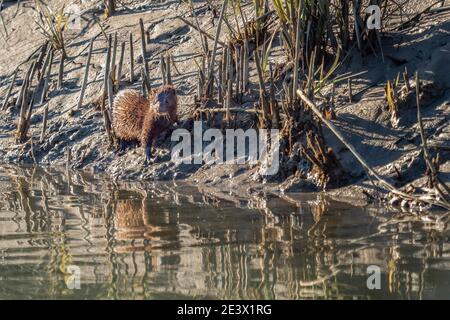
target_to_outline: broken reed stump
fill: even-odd
[[[408,94],[411,90],[411,89],[409,81],[409,77],[407,67],[405,67],[405,69],[403,73],[403,77],[406,89],[406,91]]]
[[[273,78],[273,72],[272,63],[269,64],[270,76],[270,88],[269,95],[270,99],[269,100],[270,110],[272,117],[272,128],[275,129],[279,129],[281,128],[280,123],[281,123],[278,104],[276,100],[275,93],[276,90]]]
[[[27,97],[24,97],[21,111],[20,115],[20,119],[17,132],[17,139],[19,143],[24,143],[26,140],[27,134],[30,127],[31,116],[34,104],[35,98],[39,89],[38,85],[32,92],[30,88],[32,83],[28,78],[27,83],[26,93]],[[28,107],[25,115],[25,109],[27,105],[28,102]]]
[[[113,108],[113,86],[114,88],[112,77],[113,71],[110,71],[110,73],[108,77],[108,83],[107,81],[108,87],[107,89],[108,93],[108,108],[111,115]]]
[[[146,73],[146,78],[148,78],[149,74],[149,68],[147,59],[146,48],[145,37],[144,26],[142,18],[139,19],[139,20],[141,35],[141,51],[145,73]]]
[[[241,46],[240,55],[239,61],[240,61],[239,69],[240,75],[240,82],[239,91],[241,95],[240,98],[240,103],[241,101],[242,95],[244,92],[244,73],[245,55],[245,51],[244,46]]]
[[[238,45],[236,45],[235,48],[235,57],[236,75],[235,97],[240,100],[240,93],[241,71],[239,67],[240,67],[240,55],[241,47]]]
[[[45,70],[44,69],[44,68],[48,62],[49,52],[53,49],[51,45],[50,46],[48,45],[49,43],[50,42],[46,41],[43,46],[40,54],[37,61],[38,81],[39,81],[43,78]]]
[[[227,88],[227,93],[225,105],[226,112],[225,115],[225,121],[227,125],[229,125],[231,118],[230,110],[231,106],[232,94],[232,80],[230,79],[228,79]]]
[[[41,50],[39,55],[37,59],[31,74],[30,75],[30,86],[32,86],[33,79],[36,72],[36,71],[40,69],[45,56],[47,52],[46,47],[47,49],[48,42],[41,46]],[[39,74],[38,77],[39,78],[40,78]]]
[[[111,60],[111,64],[110,68],[111,74],[114,80],[114,78],[116,70],[116,61],[117,49],[118,41],[117,36],[117,32],[115,32],[114,35],[113,48]]]
[[[150,32],[148,29],[146,32],[146,41],[147,45],[149,45],[151,41]]]
[[[141,70],[142,89],[142,92],[145,97],[146,97],[150,94],[151,90],[150,82],[145,72],[144,67],[142,67]]]
[[[44,140],[46,130],[48,117],[48,105],[46,105],[44,111],[43,120],[43,124],[40,137],[40,143],[42,144]]]
[[[63,51],[62,51],[59,65],[58,78],[57,85],[57,89],[61,89],[63,85],[64,64],[64,63],[66,56],[65,52]]]
[[[130,51],[129,62],[130,69],[129,72],[129,79],[130,83],[133,83],[134,81],[134,56],[133,41],[133,37],[131,32],[130,31],[129,40]]]
[[[162,83],[164,87],[167,84],[166,71],[165,59],[163,55],[161,55],[160,58],[160,70],[162,79]]]
[[[198,69],[197,76],[197,96],[200,100],[201,99],[203,95],[202,90],[203,92],[203,87],[201,71],[202,70]]]
[[[172,85],[173,83],[172,84],[171,67],[170,55],[167,55],[166,58],[166,65],[165,63],[166,71],[166,75],[167,83],[168,85]]]
[[[352,103],[353,99],[352,81],[352,80],[350,77],[348,80],[348,98],[350,103]]]
[[[41,95],[40,103],[41,105],[44,103],[47,93],[51,76],[51,70],[52,68],[54,51],[52,49],[49,53],[49,61],[47,67],[44,83]]]
[[[5,111],[7,108],[9,99],[11,95],[16,79],[19,69],[20,68],[16,68],[14,72],[12,80],[7,92],[5,99],[1,108],[0,109],[1,111]]]
[[[245,39],[244,44],[244,53],[243,72],[243,85],[242,92],[247,92],[249,80],[249,57],[250,53],[249,52],[249,48],[248,39]]]
[[[175,71],[178,76],[182,74],[181,73],[177,67],[175,61],[175,60],[172,55],[169,55],[171,62],[172,65],[175,70]]]
[[[265,91],[265,85],[262,71],[261,62],[259,56],[257,48],[254,52],[254,55],[256,66],[258,76],[260,96],[260,101],[262,112],[262,119],[261,124],[263,129],[268,127],[266,123],[269,118],[268,116],[269,110],[269,108]]]
[[[219,104],[223,104],[223,91],[222,78],[223,76],[222,71],[223,65],[222,60],[219,61],[218,70],[218,81],[217,79],[218,94],[217,99]]]
[[[230,80],[231,80],[232,84],[234,80],[233,63],[233,56],[231,46],[229,43],[227,50],[227,81]],[[231,86],[231,89],[230,96],[233,96],[233,86]]]
[[[105,130],[108,138],[111,145],[113,144],[113,137],[112,133],[111,120],[108,109],[105,105],[105,101],[108,94],[108,80],[110,73],[110,67],[112,48],[112,37],[113,36],[109,35],[108,42],[108,48],[106,56],[103,86],[103,92],[101,104],[101,109],[104,121]]]
[[[425,135],[420,106],[420,83],[419,74],[416,70],[415,78],[416,88],[416,95],[417,115],[420,134],[422,142],[421,148],[422,146],[423,155],[429,174],[429,178],[432,188],[434,188],[441,199],[441,201],[448,205],[450,208],[450,188],[440,179],[439,175],[439,164],[436,165],[431,156],[429,152],[428,146],[427,139]],[[445,194],[443,190],[447,191],[447,195]]]
[[[115,88],[116,93],[119,89],[122,76],[123,63],[125,51],[125,42],[122,42],[121,45],[121,51],[120,55],[119,62],[116,79]]]
[[[20,109],[22,105],[24,95],[25,87],[27,83],[27,79],[28,80],[31,73],[31,71],[34,67],[34,62],[33,62],[28,69],[23,81],[19,92],[18,97],[16,101],[15,107],[20,110]]]
[[[90,63],[92,54],[94,39],[91,39],[89,47],[89,50],[87,59],[86,64],[83,81],[80,92],[79,101],[78,99],[77,109],[80,109],[82,106],[84,96],[86,87],[87,85],[89,73]]]
[[[295,45],[294,62],[293,77],[292,88],[293,88],[292,92],[291,101],[296,101],[296,90],[298,89],[299,75],[299,67],[301,51],[302,51],[301,44],[301,23],[297,23],[297,26],[295,32]],[[297,21],[300,21],[301,17],[301,11],[299,7],[297,18]]]
[[[227,6],[228,1],[223,1],[222,7],[220,13],[218,24],[215,35],[212,53],[211,59],[209,61],[208,70],[208,74],[206,78],[205,88],[206,92],[205,92],[208,97],[210,93],[211,95],[210,88],[212,87],[213,75],[215,63],[215,59],[217,51],[219,38],[221,30],[222,23]]]
[[[21,142],[25,142],[30,126],[31,122],[31,116],[34,105],[34,103],[37,93],[39,89],[40,88],[36,87],[31,96],[31,98],[28,107],[27,114],[25,120],[24,125],[21,132],[20,133],[19,139]]]
[[[39,70],[38,77],[38,86],[40,87],[42,84],[42,80],[43,82],[44,78],[48,65],[50,62],[51,51],[54,49],[50,46],[48,50],[43,64],[41,69]]]
[[[147,96],[147,91],[145,77],[145,71],[143,67],[141,69],[141,90],[142,96],[146,98],[148,95]]]
[[[19,120],[17,128],[18,128],[17,132],[18,136],[21,131],[22,126],[23,127],[25,120],[25,109],[30,95],[29,90],[29,76],[31,73],[31,71],[34,67],[35,62],[32,62],[32,63],[24,79],[22,86],[21,94],[22,94],[20,110],[19,115]]]
[[[106,0],[104,2],[106,6],[106,13],[107,17],[109,17],[113,15],[116,11],[116,5],[114,0]]]

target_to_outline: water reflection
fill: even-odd
[[[330,200],[320,195],[295,195],[279,197],[251,192],[245,196],[226,191],[193,187],[185,184],[116,182],[97,175],[80,172],[62,172],[50,169],[7,166],[0,169],[0,298],[105,298],[109,299],[194,298],[296,299],[309,298],[346,298],[350,299],[393,298],[447,298],[450,287],[450,255],[448,214],[437,212],[420,214],[395,212],[390,209],[377,207],[360,208]],[[368,290],[366,284],[368,265],[377,265],[382,269],[381,290]],[[81,290],[69,290],[66,284],[70,264],[81,268]]]

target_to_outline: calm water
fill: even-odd
[[[357,207],[333,201],[321,195],[293,195],[283,199],[259,195],[246,199],[180,184],[166,183],[116,183],[103,177],[82,173],[53,171],[48,169],[1,166],[0,171],[0,298],[154,299],[163,298],[278,299],[378,299],[411,299],[450,298],[450,253],[448,216],[441,212],[408,214],[377,207]],[[368,265],[377,265],[381,270],[381,290],[369,290],[366,286]],[[68,289],[77,285],[76,277],[79,271],[80,289]]]

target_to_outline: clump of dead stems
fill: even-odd
[[[66,51],[64,39],[64,31],[67,26],[67,19],[66,15],[64,11],[64,6],[60,8],[57,12],[53,11],[47,4],[40,0],[35,0],[35,6],[37,13],[37,17],[35,21],[40,31],[51,44],[55,50],[59,51],[66,56]]]

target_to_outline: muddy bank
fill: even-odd
[[[193,183],[240,195],[267,191],[277,193],[323,191],[319,175],[308,160],[302,158],[300,151],[292,153],[282,164],[282,174],[266,177],[258,173],[259,165],[243,165],[239,166],[179,164],[170,161],[170,151],[174,144],[168,132],[157,141],[154,164],[145,167],[142,147],[131,149],[122,154],[110,146],[104,127],[104,120],[98,102],[103,86],[107,40],[103,32],[117,35],[118,43],[126,42],[124,58],[130,55],[128,43],[130,32],[134,38],[135,82],[130,82],[130,63],[125,59],[120,87],[141,90],[141,83],[138,79],[143,58],[140,52],[139,19],[143,19],[148,38],[146,52],[152,87],[159,87],[163,82],[161,75],[161,53],[172,55],[172,80],[178,91],[179,99],[179,123],[172,129],[181,128],[191,130],[196,103],[194,96],[197,90],[197,65],[201,63],[201,39],[196,29],[176,17],[181,16],[192,19],[188,5],[174,1],[156,3],[148,1],[135,1],[132,5],[118,9],[118,13],[99,24],[95,18],[101,16],[101,9],[83,8],[87,23],[82,30],[69,31],[66,38],[68,58],[65,62],[62,88],[57,87],[58,61],[53,62],[49,94],[44,103],[35,105],[30,120],[29,139],[21,144],[15,140],[20,109],[15,106],[28,64],[27,58],[44,41],[44,37],[30,20],[33,9],[29,1],[17,11],[15,5],[6,4],[2,14],[9,32],[4,48],[0,49],[0,107],[4,103],[15,68],[24,61],[14,85],[10,99],[0,117],[0,161],[4,163],[20,163],[50,166],[68,166],[74,169],[108,173],[115,179],[158,180],[186,179]],[[382,35],[383,56],[378,52],[362,57],[357,50],[350,50],[344,61],[335,71],[335,75],[360,74],[352,80],[352,98],[350,102],[347,82],[336,83],[335,88],[328,84],[317,98],[318,104],[334,90],[334,124],[372,167],[398,188],[409,186],[427,187],[427,167],[423,158],[414,95],[407,96],[394,114],[390,109],[385,94],[385,86],[407,68],[412,86],[414,72],[418,72],[425,85],[420,97],[425,134],[433,157],[439,156],[441,178],[448,186],[450,178],[450,27],[448,11],[423,14],[412,26],[402,30],[385,31]],[[326,127],[322,126],[325,146],[331,148],[340,166],[342,181],[328,191],[338,199],[358,199],[362,202],[384,197],[385,193],[374,189],[364,169],[351,153]],[[207,5],[198,4],[195,11],[202,30],[213,36],[217,26],[217,12]],[[255,61],[250,58],[250,85],[243,101],[235,104],[245,109],[254,109],[259,93]],[[81,107],[77,107],[87,57],[89,41],[95,37],[84,101]],[[282,44],[274,40],[270,60],[275,69],[281,69],[290,62],[282,53]],[[253,127],[257,121],[252,116],[238,114],[236,123],[244,129]],[[46,131],[42,136],[42,124],[46,108],[48,110]],[[214,122],[202,117],[204,128],[214,127]],[[252,8],[251,3],[243,7],[250,17]],[[51,5],[56,8],[63,3],[56,1]],[[219,39],[224,42],[228,34],[224,33]],[[215,124],[222,129],[219,118]],[[290,149],[301,148],[294,143]]]

